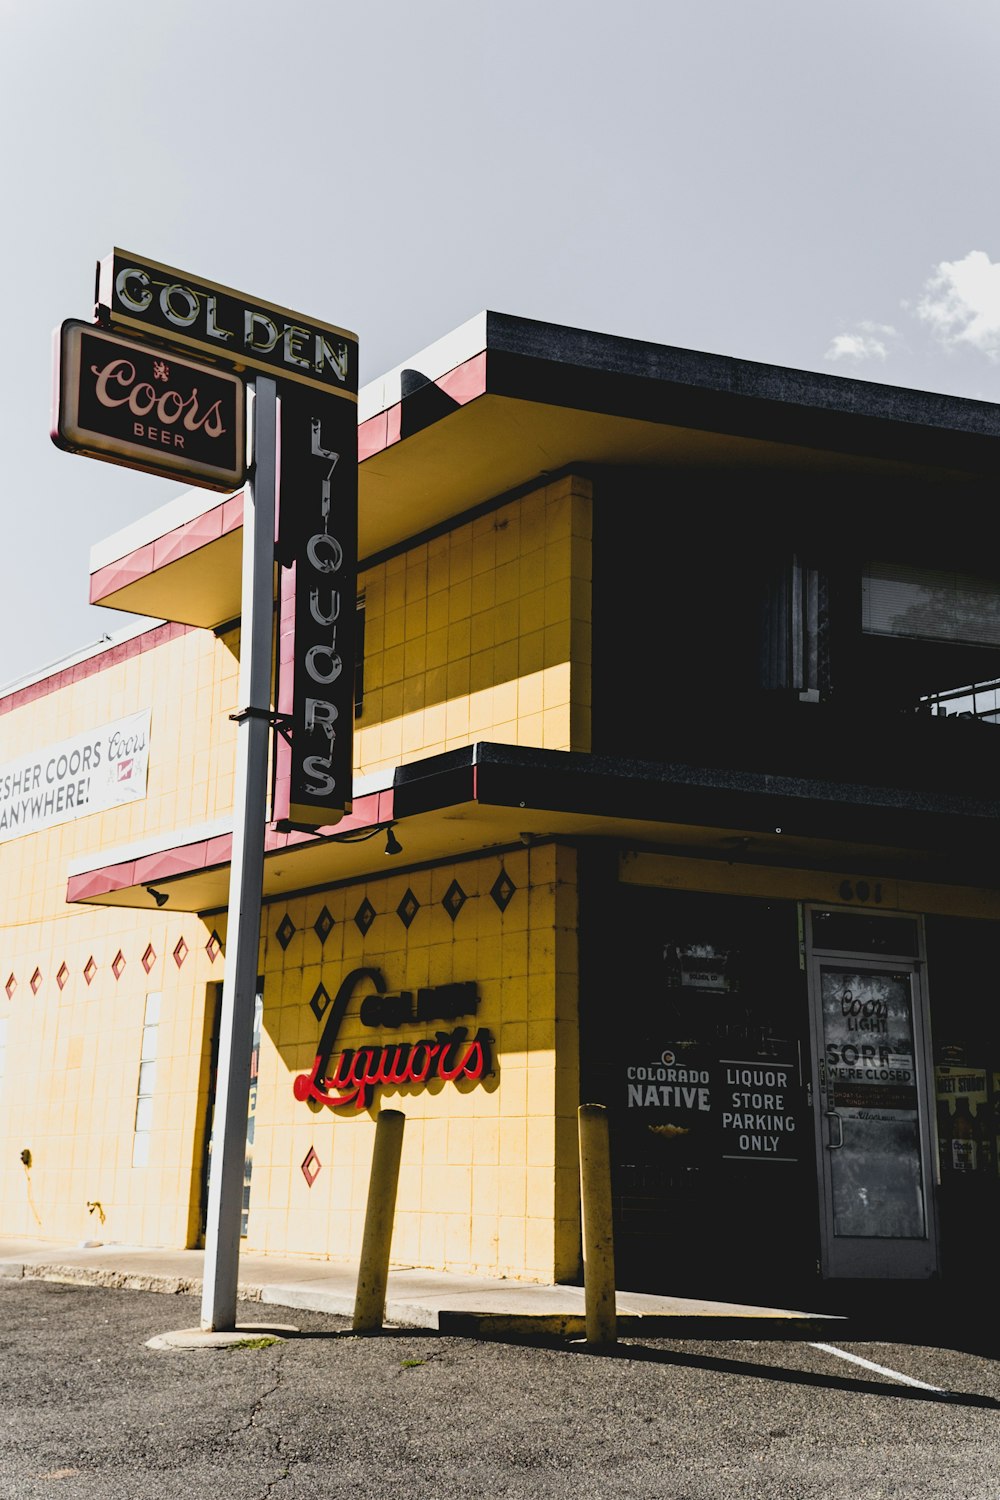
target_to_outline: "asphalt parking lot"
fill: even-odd
[[[1000,1363],[965,1341],[847,1343],[824,1345],[796,1336],[780,1339],[628,1339],[604,1354],[570,1341],[496,1342],[397,1328],[372,1337],[353,1336],[342,1318],[251,1304],[241,1305],[240,1319],[260,1325],[295,1323],[300,1334],[273,1344],[266,1333],[228,1351],[151,1351],[146,1339],[199,1322],[196,1298],[13,1279],[0,1282],[0,1496],[5,1500],[194,1500],[223,1494],[229,1500],[356,1500],[521,1497],[594,1495],[662,1500],[820,1500],[918,1500],[1000,1500]]]

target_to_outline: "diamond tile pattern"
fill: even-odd
[[[323,984],[320,982],[309,1003],[310,1007],[318,1021],[322,1020],[331,1002],[330,997]]]
[[[442,905],[454,922],[468,898],[456,879],[453,879],[442,900]]]
[[[181,968],[189,952],[188,946],[184,938],[181,937],[175,947],[172,955],[177,967]]]
[[[502,867],[490,891],[491,898],[502,913],[506,910],[515,893],[517,888],[505,869]]]
[[[114,958],[111,965],[112,971],[116,980],[119,980],[126,966],[126,961],[120,948]]]
[[[69,977],[69,970],[64,960],[57,972],[56,979],[57,984],[60,991],[64,989]]]
[[[156,954],[154,949],[150,943],[143,954],[141,961],[145,972],[149,974],[156,960]]]
[[[211,963],[214,963],[222,950],[222,942],[216,930],[213,929],[205,945],[205,950]]]
[[[42,982],[43,975],[37,966],[29,981],[33,994],[37,994]]]
[[[314,1148],[310,1147],[309,1151],[301,1164],[301,1170],[310,1189],[322,1168],[322,1164]]]
[[[286,911],[276,931],[277,940],[283,951],[286,951],[296,931],[295,925]]]
[[[410,888],[408,888],[396,909],[397,914],[405,928],[409,929],[421,905]]]
[[[88,988],[96,975],[98,967],[93,956],[89,956],[83,971],[83,976]]]
[[[12,999],[17,987],[17,982],[16,977],[12,971],[6,980],[5,988],[8,999]]]
[[[319,913],[313,926],[320,943],[324,944],[335,924],[334,919],[325,904]]]
[[[356,925],[363,936],[369,931],[377,914],[374,908],[366,896],[355,914],[354,919]]]

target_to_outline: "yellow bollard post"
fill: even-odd
[[[405,1116],[400,1110],[381,1110],[377,1118],[371,1173],[353,1319],[353,1331],[370,1332],[381,1328],[383,1322],[390,1252]]]
[[[617,1338],[613,1231],[609,1137],[607,1111],[603,1105],[586,1104],[579,1106],[578,1115],[584,1270],[586,1341],[591,1345],[613,1345]]]

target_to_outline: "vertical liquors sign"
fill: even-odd
[[[341,396],[298,388],[282,394],[280,424],[279,560],[282,564],[280,589],[277,706],[284,719],[285,736],[277,742],[274,816],[311,828],[336,823],[351,808],[357,560],[357,426],[355,405]]]

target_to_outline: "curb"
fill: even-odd
[[[616,1322],[618,1338],[668,1338],[688,1341],[795,1340],[831,1334],[830,1318],[808,1318],[714,1315],[619,1313]],[[438,1329],[443,1335],[522,1340],[542,1337],[584,1339],[586,1332],[585,1318],[577,1314],[507,1314],[441,1311],[438,1316]]]
[[[491,1339],[528,1340],[541,1338],[584,1339],[586,1319],[582,1313],[516,1313],[439,1309],[408,1301],[388,1299],[385,1308],[385,1328],[424,1328],[446,1336]],[[616,1318],[619,1337],[655,1337],[705,1341],[743,1339],[791,1340],[831,1333],[831,1324],[837,1324],[842,1336],[846,1320],[824,1317],[647,1313],[620,1312]],[[41,1280],[57,1283],[174,1295],[200,1295],[204,1280],[56,1263],[37,1264],[0,1261],[0,1278]],[[238,1283],[237,1296],[245,1301],[352,1318],[354,1309],[354,1294],[289,1284]]]
[[[88,1285],[120,1290],[149,1291],[172,1295],[200,1293],[203,1284],[201,1280],[117,1271],[105,1268],[89,1268],[51,1263],[40,1265],[25,1264],[18,1266],[8,1262],[0,1267],[0,1276],[81,1285]],[[239,1295],[246,1295],[248,1300],[257,1300],[249,1289],[245,1294],[241,1287]]]
[[[201,1295],[204,1279],[167,1276],[51,1262],[37,1264],[0,1261],[0,1278],[48,1281],[47,1282],[174,1295]],[[351,1318],[354,1311],[354,1293],[299,1288],[286,1284],[263,1284],[238,1282],[237,1298],[253,1303],[273,1305]],[[385,1323],[401,1326],[439,1330],[441,1315],[437,1310],[409,1302],[394,1302],[390,1300],[386,1302]]]

